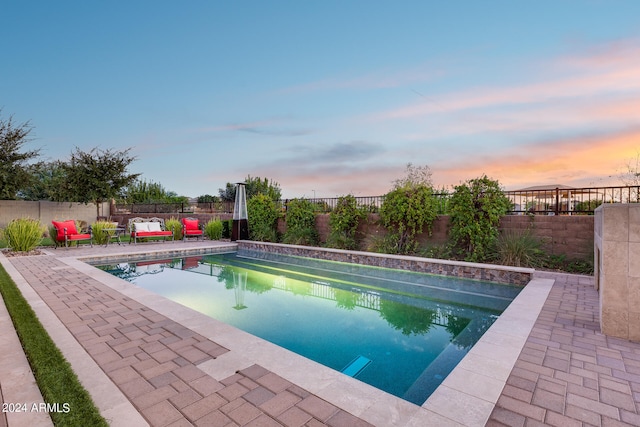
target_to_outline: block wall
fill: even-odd
[[[543,247],[548,253],[556,255],[564,255],[570,259],[584,259],[593,257],[593,245],[594,215],[564,215],[558,216],[536,215],[509,215],[502,218],[500,225],[501,232],[515,231],[520,232],[529,229],[533,235],[541,239],[543,243]],[[423,233],[416,237],[421,245],[437,244],[445,244],[448,240],[448,233],[450,221],[448,216],[440,216],[433,222],[431,234]],[[360,225],[358,231],[362,241],[360,250],[366,250],[369,241],[376,236],[382,236],[386,233],[386,229],[378,224],[379,216],[375,214],[369,214],[367,220]],[[328,214],[316,215],[316,226],[321,242],[326,242],[330,231]],[[286,225],[284,220],[280,219],[278,223],[278,231],[283,234],[286,230]]]
[[[70,203],[66,202],[61,203],[46,201],[32,201],[2,200],[0,203],[0,228],[5,227],[11,220],[26,217],[39,220],[44,225],[50,225],[52,220],[61,220],[72,219],[87,222],[85,223],[89,224],[97,220],[97,212],[95,204]],[[109,203],[103,203],[100,208],[100,216],[109,217]]]

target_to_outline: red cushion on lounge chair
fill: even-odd
[[[76,234],[72,235],[68,235],[67,239],[71,241],[76,240],[84,240],[91,239],[91,234]]]
[[[195,220],[183,219],[182,221],[187,231],[195,230],[199,230],[199,220]]]
[[[64,241],[65,233],[64,229],[66,228],[66,232],[68,236],[73,235],[77,235],[77,232],[74,220],[68,220],[66,221],[52,221],[52,223],[56,229],[57,233],[56,239],[59,241]]]

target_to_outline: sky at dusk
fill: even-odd
[[[137,159],[128,170],[183,196],[218,194],[218,189],[248,177],[267,177],[280,184],[284,197],[368,196],[385,194],[409,164],[430,166],[436,187],[448,187],[485,174],[510,190],[541,184],[584,186],[618,185],[626,162],[640,153],[640,0],[464,1],[108,1],[4,1],[2,3],[0,86],[1,117],[32,124],[32,140],[25,148],[41,148],[41,160],[66,160],[75,148],[128,149]]]

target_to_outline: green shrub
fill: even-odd
[[[93,239],[96,244],[101,245],[105,245],[110,240],[113,235],[113,231],[109,232],[103,230],[108,229],[114,230],[117,226],[117,223],[101,220],[95,222],[91,225],[91,229],[93,234]]]
[[[577,274],[594,275],[594,269],[593,258],[583,259],[567,259],[566,255],[562,254],[556,255],[549,255],[544,259],[544,263],[542,267],[546,269],[560,271]]]
[[[417,234],[423,232],[424,228],[430,233],[432,223],[437,217],[437,204],[430,187],[422,184],[416,185],[407,185],[397,188],[386,194],[380,210],[381,223],[389,230],[389,235],[386,239],[388,248],[394,251],[388,253],[411,254],[417,250],[418,244],[415,239]]]
[[[362,209],[358,207],[356,197],[351,195],[339,197],[335,208],[331,212],[329,217],[330,233],[327,240],[327,246],[340,249],[358,249],[358,242],[356,238],[356,232],[360,221],[366,217],[366,212]]]
[[[278,210],[275,203],[271,198],[264,194],[257,194],[247,201],[247,207],[250,239],[257,241],[277,242],[278,238],[277,233],[277,228]]]
[[[507,231],[502,233],[496,241],[495,258],[499,264],[520,267],[530,267],[534,268],[542,266],[544,262],[545,253],[542,249],[542,243],[539,239],[532,235],[530,231],[527,230],[523,232]]]
[[[211,240],[219,240],[222,238],[223,230],[223,222],[217,218],[213,218],[206,223],[204,229],[204,234]]]
[[[171,219],[165,220],[165,229],[173,232],[173,236],[174,240],[181,240],[182,238],[182,224],[180,220],[174,217],[169,218]]]
[[[223,227],[222,234],[222,238],[226,239],[230,239],[232,234],[233,220],[231,219],[227,219],[229,220],[223,220],[222,223]]]
[[[286,210],[286,223],[287,229],[283,238],[283,242],[288,244],[307,245],[317,245],[319,239],[317,231],[315,227],[315,204],[305,199],[293,199],[288,202]]]
[[[500,218],[507,213],[511,206],[511,201],[503,193],[498,182],[490,179],[486,175],[480,178],[470,180],[456,187],[454,192],[449,202],[450,222],[450,237],[453,243],[462,254],[463,258],[467,261],[478,262],[486,261],[491,256],[491,248],[494,248],[499,233],[498,228]]]
[[[42,240],[45,229],[38,220],[28,218],[13,219],[2,231],[2,237],[6,240],[9,247],[15,251],[22,252],[30,251],[36,248]]]

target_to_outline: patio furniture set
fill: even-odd
[[[99,232],[107,234],[106,246],[114,239],[119,245],[122,244],[121,236],[130,233],[130,239],[129,243],[137,244],[139,239],[162,238],[163,242],[168,239],[174,241],[174,232],[166,229],[164,219],[156,217],[148,218],[137,217],[129,219],[126,227],[120,225],[115,221],[112,228],[104,228]],[[67,220],[65,221],[52,221],[52,224],[56,231],[56,235],[51,237],[56,241],[56,247],[63,244],[68,248],[71,242],[88,241],[92,247],[94,235],[90,227],[86,230],[79,229],[74,220]],[[182,239],[193,238],[199,239],[204,239],[204,231],[197,218],[182,218]]]

